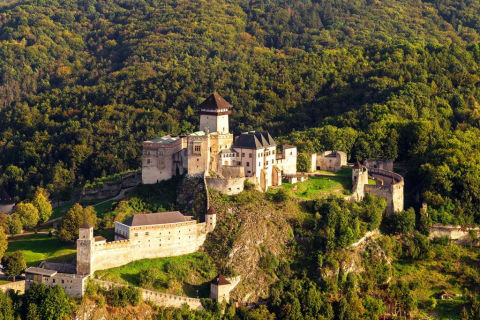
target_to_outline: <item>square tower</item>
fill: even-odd
[[[200,126],[199,130],[207,132],[217,132],[220,134],[225,134],[229,133],[229,116],[231,112],[232,105],[225,100],[225,99],[215,92],[208,97],[205,101],[200,104]]]

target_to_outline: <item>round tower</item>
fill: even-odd
[[[211,232],[215,229],[216,223],[216,211],[211,207],[209,207],[206,214],[205,215],[205,219],[207,232]]]
[[[86,221],[79,229],[79,237],[77,241],[77,257],[76,270],[77,274],[84,275],[90,275],[93,271],[94,247],[95,243],[93,235],[93,227]]]
[[[368,171],[366,167],[362,165],[358,160],[353,167],[352,174],[353,193],[356,197],[358,201],[359,200],[363,199],[364,195],[364,186],[368,184]]]

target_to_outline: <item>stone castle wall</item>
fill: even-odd
[[[219,177],[215,178],[211,177],[206,177],[206,180],[208,187],[216,190],[224,194],[231,195],[236,195],[244,190],[245,179],[244,177],[240,178],[225,178]]]
[[[369,174],[382,181],[385,184],[369,185],[370,184],[365,185],[365,192],[384,198],[387,202],[386,212],[391,213],[404,210],[404,180],[402,176],[394,172],[376,168],[368,168]]]
[[[139,288],[143,301],[150,301],[155,304],[159,306],[168,307],[174,307],[179,308],[186,304],[193,310],[202,310],[203,308],[201,304],[200,299],[196,298],[191,298],[183,296],[179,296],[155,291]],[[110,290],[115,286],[119,286],[123,287],[123,285],[116,283],[94,279],[95,283],[96,283],[105,289]]]
[[[9,290],[19,291],[20,294],[24,294],[25,290],[25,280],[19,280],[21,281],[10,282],[0,285],[0,291],[5,292]]]
[[[137,260],[183,255],[198,251],[205,241],[207,232],[205,223],[189,223],[178,226],[174,225],[162,225],[154,229],[144,229],[149,231],[149,236],[139,236],[131,235],[131,240],[124,240],[109,242],[102,242],[94,245],[91,272],[121,266]],[[155,234],[161,230],[162,234]]]
[[[121,190],[139,185],[142,181],[142,171],[132,172],[126,173],[121,177],[119,181],[111,182],[105,182],[100,186],[95,188],[91,188],[82,190],[81,200],[93,200],[113,197],[119,194]]]
[[[430,231],[429,236],[430,239],[446,237],[454,242],[458,244],[471,244],[474,246],[480,246],[480,238],[472,242],[470,234],[471,231],[477,231],[477,237],[480,232],[480,228],[476,227],[465,227],[454,225],[446,225],[437,223],[430,227]]]

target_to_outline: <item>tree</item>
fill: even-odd
[[[39,220],[39,214],[38,209],[31,203],[23,202],[21,203],[20,203],[15,207],[14,214],[18,215],[19,218],[24,228],[30,229],[36,226]]]
[[[3,228],[1,226],[0,228],[0,260],[1,260],[3,256],[7,249],[8,245],[8,243],[6,235]]]
[[[60,286],[57,285],[47,289],[47,293],[45,299],[42,300],[40,307],[39,313],[42,319],[61,320],[71,313],[71,308],[69,298],[64,291]]]
[[[22,232],[23,226],[18,214],[13,214],[9,216],[7,221],[8,233],[14,235],[14,234],[18,234]]]
[[[5,255],[2,260],[2,264],[4,265],[4,271],[7,277],[7,278],[12,279],[15,281],[15,277],[22,273],[26,268],[26,264],[25,260],[21,251],[16,251],[11,254]]]
[[[377,299],[373,297],[369,296],[366,296],[363,300],[363,305],[366,311],[365,316],[369,319],[378,319],[378,316],[386,311],[385,305],[381,299]]]
[[[5,293],[0,290],[0,320],[13,320],[14,318],[14,310],[11,298],[10,297],[7,293]]]
[[[300,172],[308,172],[311,166],[311,160],[308,154],[303,153],[299,153],[301,154],[298,154],[297,163],[297,170]]]
[[[84,208],[78,203],[68,210],[63,219],[63,223],[61,229],[59,233],[59,238],[64,241],[73,241],[78,238],[78,231],[80,226],[86,222],[95,227],[97,219],[95,210],[91,206]]]
[[[51,217],[53,210],[52,211],[52,206],[49,200],[49,196],[46,190],[42,188],[38,188],[36,192],[32,201],[32,204],[37,208],[39,215],[40,221],[42,222],[46,222]]]

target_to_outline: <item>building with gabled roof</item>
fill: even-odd
[[[233,106],[217,93],[215,91],[199,105],[200,125],[200,131],[184,136],[173,136],[169,135],[159,138],[143,141],[142,174],[142,183],[151,184],[186,173],[193,176],[204,176],[208,177],[209,186],[228,194],[234,194],[243,190],[243,180],[248,180],[258,185],[261,190],[267,190],[269,186],[280,185],[282,180],[282,174],[296,174],[297,147],[287,146],[281,154],[277,154],[277,144],[271,135],[267,132],[246,131],[235,138],[229,130],[229,117]]]

